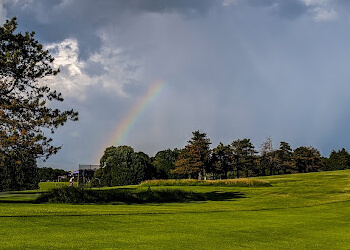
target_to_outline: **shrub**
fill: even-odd
[[[205,200],[205,197],[201,194],[178,189],[146,190],[118,189],[98,190],[81,188],[79,187],[63,187],[61,188],[53,189],[41,195],[36,201],[38,203],[71,203],[75,204],[86,203],[106,203],[115,202],[138,203],[146,203],[155,202],[159,203],[164,202],[177,202],[192,201]]]

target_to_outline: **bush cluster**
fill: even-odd
[[[114,202],[137,203],[150,203],[155,202],[159,203],[166,202],[177,202],[194,201],[205,200],[205,198],[202,194],[178,189],[173,189],[151,190],[150,188],[147,190],[121,189],[113,189],[101,190],[70,187],[64,187],[60,188],[54,189],[50,191],[42,194],[36,201],[38,203],[70,203],[74,204],[93,203],[110,203]]]

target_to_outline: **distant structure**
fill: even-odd
[[[79,186],[82,185],[86,185],[86,184],[91,182],[91,181],[94,176],[96,170],[100,168],[100,165],[93,164],[91,165],[83,164],[79,164],[79,166],[78,170],[74,171],[71,172],[71,176],[73,176],[76,178],[78,187]]]

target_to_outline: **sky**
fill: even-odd
[[[215,148],[219,142],[228,144],[237,139],[249,138],[257,149],[271,135],[275,149],[281,141],[287,142],[294,148],[301,146],[313,146],[320,150],[322,156],[329,156],[331,150],[350,149],[350,135],[348,127],[350,116],[350,1],[343,0],[128,0],[0,0],[0,23],[16,15],[19,31],[36,31],[36,37],[55,58],[53,66],[61,68],[61,73],[53,78],[45,79],[45,83],[63,93],[64,102],[49,104],[62,109],[76,109],[80,114],[78,122],[68,122],[53,135],[54,145],[62,145],[62,149],[48,160],[38,165],[69,170],[77,169],[79,164],[97,164],[106,147],[126,144],[153,157],[159,151],[171,148],[183,148],[196,130],[206,133]]]

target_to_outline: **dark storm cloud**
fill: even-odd
[[[63,40],[67,38],[76,38],[79,43],[81,59],[86,59],[88,55],[98,50],[101,46],[101,39],[98,32],[100,28],[110,25],[116,26],[120,25],[121,21],[131,19],[133,15],[148,12],[159,13],[172,12],[176,12],[187,16],[205,13],[219,1],[214,0],[194,0],[190,1],[184,0],[169,1],[159,0],[131,0],[125,1],[105,0],[101,1],[89,0],[78,0],[72,1],[56,0],[52,1],[40,0],[28,1],[5,2],[4,6],[7,11],[8,18],[15,16],[19,16],[19,28],[25,30],[31,30],[32,27],[37,27],[36,32],[40,41],[53,42]]]
[[[193,131],[199,129],[209,135],[215,148],[218,142],[229,143],[234,139],[250,138],[257,148],[269,134],[278,142],[287,140],[293,147],[312,145],[319,148],[325,156],[333,149],[350,148],[346,126],[349,103],[349,86],[350,42],[348,15],[350,1],[332,0],[319,1],[285,0],[135,0],[106,1],[78,0],[66,1],[20,0],[16,1],[4,0],[7,17],[17,16],[21,30],[35,30],[40,42],[71,46],[55,55],[56,61],[63,62],[60,84],[73,88],[63,104],[79,111],[81,115],[79,123],[71,123],[57,131],[54,140],[57,145],[63,144],[63,149],[53,157],[51,162],[71,164],[65,168],[70,169],[80,163],[96,163],[92,156],[104,147],[106,142],[133,105],[145,94],[153,81],[163,79],[165,87],[143,112],[126,138],[124,143],[151,155],[166,148],[183,147]]]
[[[310,7],[306,6],[301,0],[248,0],[247,2],[251,5],[257,7],[268,8],[272,13],[288,19],[292,19],[296,18],[305,13],[308,12],[308,11]]]
[[[155,12],[173,12],[173,11],[177,12],[194,13],[192,12],[204,13],[208,11],[212,7],[217,4],[221,2],[217,0],[194,0],[190,1],[186,0],[175,0],[171,1],[157,0],[150,0],[146,1],[142,0],[132,0],[127,2],[127,6],[137,10]]]

